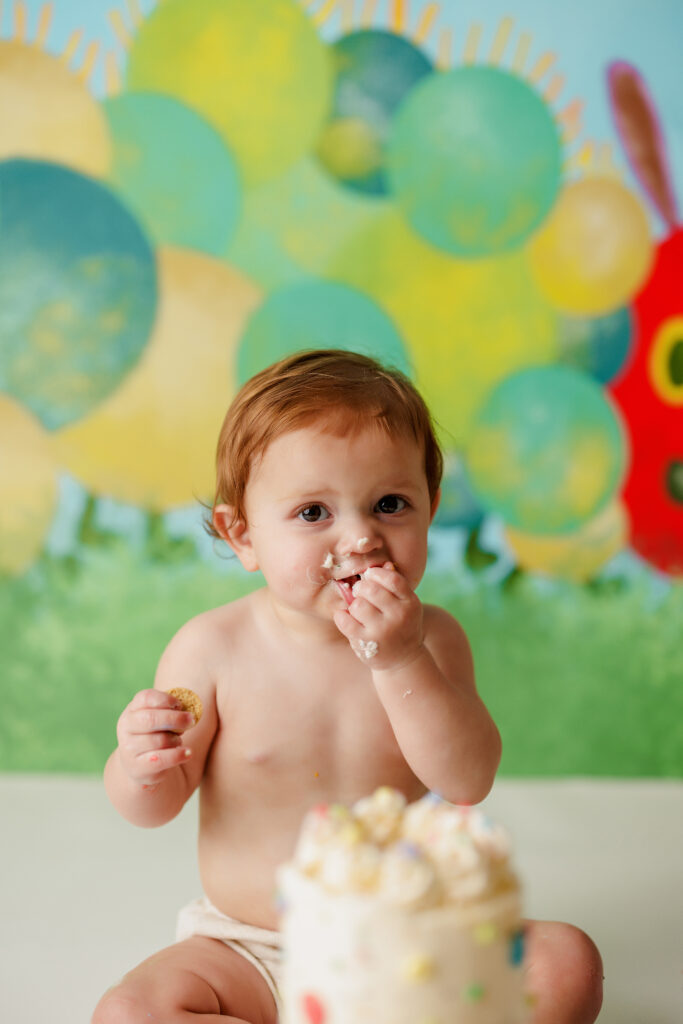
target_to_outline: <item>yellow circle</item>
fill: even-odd
[[[322,134],[318,146],[317,152],[321,161],[335,177],[352,180],[362,178],[381,167],[383,156],[381,148],[376,136],[366,122],[359,118],[337,118],[328,124]]]
[[[27,569],[39,555],[52,522],[57,502],[57,468],[48,443],[48,436],[37,420],[22,406],[7,396],[0,394],[0,571],[18,575]]]
[[[658,329],[649,352],[649,371],[653,386],[660,398],[669,405],[683,406],[683,317],[677,316],[664,321]],[[677,359],[677,368],[671,361]]]
[[[457,260],[416,237],[398,214],[390,210],[355,235],[329,263],[330,276],[368,292],[392,318],[408,344],[417,382],[435,418],[447,449],[465,444],[473,416],[492,387],[515,370],[553,362],[557,353],[556,315],[539,292],[530,274],[526,252],[520,251],[488,259]]]
[[[381,205],[339,184],[314,159],[305,158],[279,177],[248,190],[245,195],[242,216],[226,254],[228,261],[242,268],[265,288],[269,290],[319,275],[328,264],[332,256],[358,232],[377,219]]]
[[[102,109],[83,83],[58,58],[16,41],[1,40],[0,48],[0,159],[16,157],[44,160],[59,163],[88,175],[102,178],[108,172],[111,158],[111,144],[108,124]]]
[[[222,419],[235,390],[234,353],[248,316],[261,300],[261,292],[247,278],[221,262],[197,252],[168,247],[158,250],[160,301],[155,328],[140,361],[109,398],[84,419],[61,430],[54,437],[55,452],[65,467],[92,492],[158,511],[187,504],[213,494],[215,448]]]
[[[527,570],[578,583],[582,583],[592,579],[600,569],[626,545],[628,533],[628,523],[625,508],[617,502],[610,505],[572,534],[535,536],[507,527],[505,533],[505,539],[515,556],[519,566]]]
[[[529,244],[532,266],[540,288],[555,307],[567,313],[593,315],[606,314],[626,304],[644,281],[651,267],[653,252],[647,216],[637,198],[616,179],[605,177],[592,177],[571,183],[564,189],[545,223]]]
[[[157,6],[140,27],[129,53],[126,85],[129,90],[162,92],[180,99],[203,116],[216,128],[236,157],[248,184],[273,178],[313,148],[329,110],[332,80],[331,55],[310,21],[293,0],[169,0]]]

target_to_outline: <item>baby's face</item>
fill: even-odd
[[[253,467],[246,494],[248,540],[274,600],[291,611],[331,621],[333,610],[347,606],[349,587],[365,569],[391,561],[413,589],[422,577],[427,559],[427,531],[434,511],[430,502],[422,449],[413,439],[391,438],[375,426],[341,437],[326,432],[316,424],[286,433],[273,441],[257,464]]]

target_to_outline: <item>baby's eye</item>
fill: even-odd
[[[390,494],[382,497],[376,504],[376,510],[383,514],[393,514],[402,511],[407,505],[406,501],[397,495]]]
[[[306,522],[313,523],[325,520],[329,515],[328,511],[320,504],[312,504],[305,507],[299,511],[298,516],[300,518]]]

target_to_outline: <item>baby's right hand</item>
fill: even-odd
[[[169,694],[155,689],[147,689],[137,693],[118,719],[117,734],[120,761],[124,771],[133,782],[143,785],[157,785],[168,770],[186,762],[191,755],[191,751],[185,747],[181,734],[194,725],[195,721],[192,713],[179,710],[179,702]]]

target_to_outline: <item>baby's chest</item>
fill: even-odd
[[[226,712],[220,732],[220,756],[234,783],[254,788],[276,785],[279,791],[321,788],[321,800],[326,798],[325,791],[336,792],[342,787],[368,792],[376,785],[403,782],[410,774],[385,712],[369,679],[367,687],[332,688],[326,692],[317,687],[305,691],[257,685],[231,714]]]

